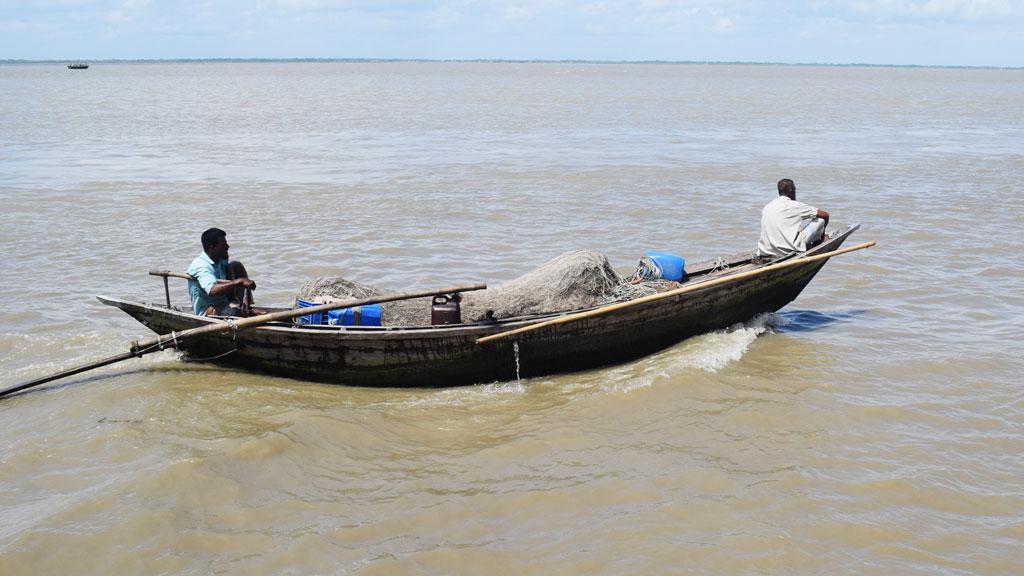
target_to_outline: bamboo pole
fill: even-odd
[[[802,265],[874,246],[876,241],[870,241],[855,246],[811,256],[789,260],[752,270],[684,286],[674,290],[642,297],[624,302],[617,303],[586,311],[559,317],[477,339],[476,344],[485,344],[551,326],[602,315],[646,303],[676,296],[690,292],[748,278],[771,271],[794,266]]]
[[[210,318],[213,323],[180,332],[160,335],[145,340],[132,342],[129,352],[73,368],[0,391],[0,398],[55,380],[131,358],[140,357],[151,352],[176,347],[180,341],[198,336],[209,335],[231,331],[237,331],[256,327],[270,322],[288,320],[301,316],[338,309],[438,295],[486,289],[486,284],[473,284],[443,289],[404,293],[326,304],[303,308],[286,310],[245,318],[223,320]]]

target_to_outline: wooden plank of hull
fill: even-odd
[[[516,361],[513,340],[477,345],[475,339],[536,321],[521,320],[494,324],[477,324],[446,327],[349,329],[271,325],[231,334],[200,337],[182,344],[181,349],[194,356],[207,357],[226,354],[220,362],[292,377],[362,386],[449,386],[515,379]],[[724,328],[767,312],[774,312],[794,300],[825,263],[821,261],[772,271],[747,279],[572,322],[554,325],[518,336],[520,374],[525,377],[592,368],[633,359],[664,348],[693,335]],[[125,301],[103,300],[122,309],[158,333],[185,330],[209,321],[190,314]],[[817,253],[836,249],[854,229],[816,248]]]

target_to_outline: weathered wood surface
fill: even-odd
[[[759,314],[778,310],[795,299],[828,260],[822,260],[772,271],[750,278],[655,301],[600,316],[543,328],[485,346],[475,344],[478,338],[535,323],[540,317],[485,323],[430,327],[319,327],[272,324],[237,333],[198,337],[179,346],[193,356],[208,357],[225,354],[218,362],[305,379],[364,386],[449,386],[507,380],[516,378],[516,357],[513,347],[518,342],[520,375],[526,377],[598,367],[640,357],[697,334],[745,321]],[[206,319],[164,307],[103,298],[104,303],[119,307],[159,334],[202,326]],[[851,228],[807,253],[821,253],[837,249],[857,227]],[[700,282],[702,276],[694,274],[688,282]],[[751,267],[748,254],[746,264],[735,269]]]

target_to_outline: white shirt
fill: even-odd
[[[817,209],[806,204],[791,199],[784,195],[780,195],[765,206],[762,211],[761,228],[761,235],[757,248],[757,255],[777,257],[806,250],[806,238],[799,233],[817,216]]]

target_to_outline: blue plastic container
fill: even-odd
[[[328,324],[333,325],[356,326],[381,326],[381,306],[378,304],[369,304],[367,305],[328,311],[327,315],[328,319]]]
[[[302,325],[317,325],[325,323],[324,322],[323,312],[318,312],[298,317],[298,323]],[[320,305],[321,304],[301,300],[297,300],[299,308],[306,308]]]
[[[685,259],[681,256],[665,252],[655,251],[647,251],[644,255],[656,263],[662,272],[661,277],[666,280],[681,282],[685,276]]]

